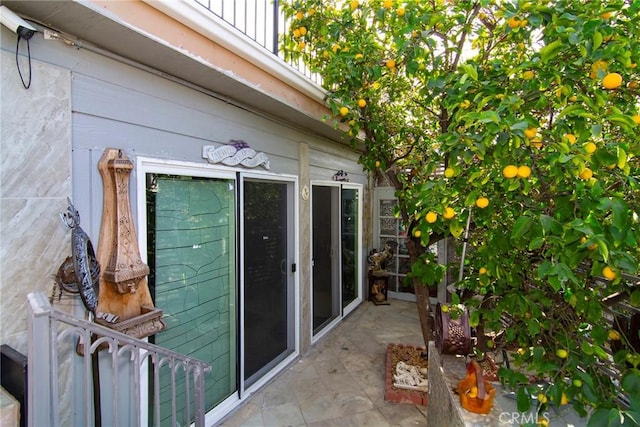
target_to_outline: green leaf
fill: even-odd
[[[633,291],[630,298],[630,302],[633,306],[637,307],[640,306],[640,290],[637,290],[637,289]]]
[[[463,64],[462,67],[466,74],[470,77],[475,81],[478,81],[478,74],[476,69],[474,65],[468,64]]]
[[[524,131],[525,130],[529,127],[529,123],[526,121],[520,121],[511,125],[509,129],[513,131],[518,130]]]
[[[558,120],[559,119],[565,116],[572,116],[577,115],[579,116],[587,112],[582,105],[577,104],[573,104],[563,109],[558,116]]]
[[[500,122],[500,118],[498,114],[494,111],[484,111],[479,115],[477,120],[481,123],[490,123],[488,122],[498,123]]]
[[[595,50],[599,48],[603,41],[603,37],[601,33],[596,30],[594,33],[593,40],[593,50]]]
[[[557,235],[561,235],[563,230],[562,225],[557,221],[553,218],[544,214],[540,214],[540,221],[544,231],[547,233],[551,232],[553,234]]]
[[[550,261],[543,261],[545,262],[541,263],[537,270],[538,278],[541,279],[545,278],[549,273],[553,265]]]
[[[630,372],[632,373],[627,374],[623,379],[622,385],[624,390],[631,395],[636,394],[640,394],[640,375],[634,372]]]
[[[607,116],[606,116],[609,121],[618,125],[626,129],[631,129],[635,126],[635,122],[629,116],[622,114],[611,114]]]
[[[517,406],[518,411],[522,413],[529,411],[531,404],[531,397],[527,388],[525,387],[519,387],[516,394]]]
[[[589,419],[588,424],[587,422],[587,427],[603,427],[609,425],[609,410],[602,408],[597,408],[593,413]]]
[[[511,234],[511,238],[518,239],[526,234],[533,224],[532,218],[525,216],[521,216],[515,223]]]
[[[551,59],[558,55],[563,46],[563,42],[560,40],[556,40],[545,46],[540,49],[540,54],[541,62],[544,63],[548,62]]]
[[[529,250],[533,251],[534,250],[539,249],[544,243],[544,237],[540,236],[533,239],[532,240],[529,245]]]
[[[628,157],[626,152],[622,147],[618,146],[617,149],[617,165],[620,169],[624,169],[627,163],[627,157]]]

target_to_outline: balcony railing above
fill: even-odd
[[[289,23],[280,9],[278,0],[194,0],[219,18],[223,20],[260,46],[275,55],[314,82],[320,84],[319,76],[311,72],[307,66],[301,61],[286,60],[279,48],[281,34],[288,33]]]

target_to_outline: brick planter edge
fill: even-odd
[[[384,392],[385,400],[397,403],[410,404],[425,406],[427,405],[427,392],[423,392],[415,390],[400,389],[393,386],[393,370],[392,351],[393,347],[412,347],[425,352],[425,349],[421,347],[417,347],[400,344],[388,344],[387,349],[386,357],[385,394]]]

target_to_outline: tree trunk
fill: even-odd
[[[433,326],[433,319],[431,315],[431,309],[429,297],[429,288],[425,285],[419,282],[418,278],[414,278],[413,281],[415,296],[422,334],[425,344],[425,348],[428,349],[428,343],[432,340]]]

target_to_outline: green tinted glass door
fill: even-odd
[[[166,329],[154,336],[155,344],[211,363],[214,371],[205,378],[205,405],[209,410],[237,391],[237,354],[236,309],[237,305],[235,267],[236,263],[235,180],[154,175],[149,177],[147,189],[148,225],[148,260],[152,273],[148,278],[155,305],[163,310]],[[163,369],[160,376],[162,425],[168,425],[171,410],[169,370]],[[182,407],[180,400],[184,401],[184,378],[177,375],[178,408]]]

